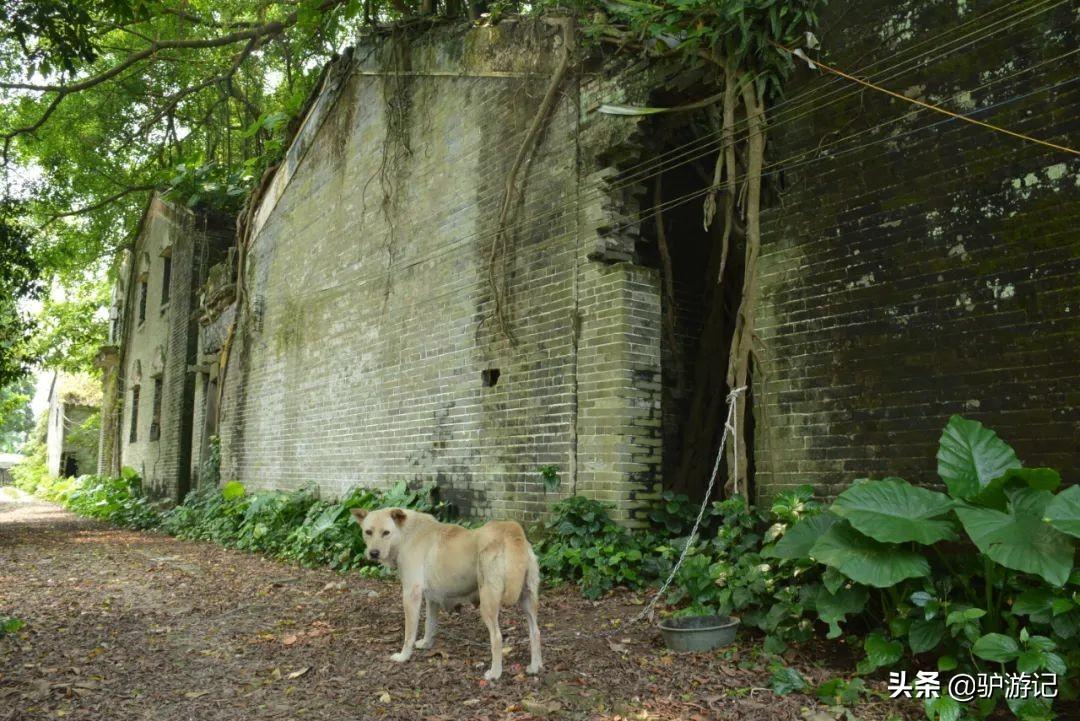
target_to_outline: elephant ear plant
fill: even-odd
[[[891,666],[908,671],[927,670],[961,673],[1048,673],[1057,675],[1057,694],[1063,704],[1076,697],[1076,671],[1080,666],[1080,572],[1074,571],[1075,538],[1080,537],[1080,485],[1059,492],[1061,477],[1051,468],[1024,468],[1013,449],[983,424],[954,415],[942,433],[936,461],[946,493],[916,486],[896,477],[858,481],[842,493],[824,513],[804,519],[790,529],[768,552],[772,557],[820,571],[822,587],[809,591],[820,620],[830,623],[830,637],[840,636],[839,621],[855,615],[873,629],[862,641],[867,655],[858,668],[865,673]],[[1054,719],[1053,698],[1005,699],[996,697],[962,705],[947,696],[943,682],[941,697],[926,700],[927,715],[933,719],[987,718],[1004,699],[1013,714],[1021,719]]]

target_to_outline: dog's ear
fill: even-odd
[[[407,515],[405,511],[399,508],[396,508],[391,511],[391,517],[399,528],[403,526],[407,518]]]
[[[361,508],[352,508],[351,513],[354,519],[358,523],[362,523],[362,522],[368,513],[368,510]]]

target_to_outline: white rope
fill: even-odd
[[[647,617],[651,619],[655,607],[659,600],[663,596],[674,579],[690,550],[696,537],[715,484],[720,464],[723,458],[726,441],[729,431],[732,436],[737,464],[738,438],[737,433],[737,420],[735,420],[735,410],[737,398],[747,390],[747,385],[731,390],[727,397],[728,414],[724,424],[724,430],[708,486],[695,521],[681,554],[664,583],[645,607],[625,625],[633,626]],[[737,477],[737,465],[735,472]]]

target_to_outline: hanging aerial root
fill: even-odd
[[[756,285],[756,266],[761,244],[760,205],[765,143],[765,117],[763,104],[753,83],[749,83],[741,89],[748,122],[748,168],[746,188],[746,245],[743,288],[728,363],[727,384],[731,389],[747,385],[750,356],[752,350]],[[729,495],[747,492],[747,463],[746,402],[744,393],[736,400],[735,419],[744,443],[732,444],[727,454],[729,474],[725,489]]]
[[[519,172],[535,150],[537,140],[558,96],[558,91],[569,68],[571,59],[572,26],[567,22],[562,22],[563,42],[559,61],[548,84],[545,94],[523,138],[508,175],[497,221],[496,230],[489,254],[488,275],[494,301],[494,313],[501,332],[512,345],[516,345],[516,340],[509,326],[505,313],[505,278],[500,282],[496,271],[499,258],[505,257],[512,211],[520,199]]]

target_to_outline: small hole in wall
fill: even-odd
[[[496,368],[492,369],[486,369],[481,372],[483,387],[492,387],[496,385],[500,377],[501,373],[499,369]]]

